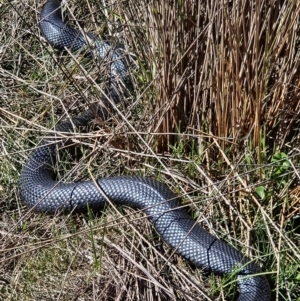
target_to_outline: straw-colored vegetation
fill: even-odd
[[[300,4],[299,0],[273,1],[207,1],[69,0],[63,14],[75,26],[108,38],[131,54],[133,93],[112,115],[110,121],[97,120],[88,133],[77,133],[72,140],[82,155],[78,158],[62,152],[57,169],[59,178],[68,181],[128,174],[152,176],[165,183],[183,199],[183,203],[198,222],[211,232],[239,249],[263,266],[272,287],[272,300],[300,300],[299,156],[300,102]],[[231,300],[236,286],[231,287],[232,279],[207,274],[191,266],[164,244],[144,215],[131,209],[108,206],[103,214],[93,213],[54,217],[31,212],[23,206],[18,194],[18,180],[21,168],[37,143],[59,121],[82,112],[92,103],[101,100],[107,74],[105,66],[80,55],[54,51],[45,41],[38,28],[39,14],[44,0],[4,1],[0,5],[0,212],[0,300]]]

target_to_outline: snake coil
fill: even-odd
[[[55,181],[53,168],[56,158],[57,144],[43,139],[39,146],[31,155],[28,161],[22,170],[20,180],[20,197],[27,206],[39,212],[53,213],[58,212],[69,212],[73,210],[85,210],[87,206],[93,209],[98,209],[104,206],[106,200],[103,193],[114,203],[141,209],[145,212],[154,225],[156,230],[168,244],[174,248],[184,257],[197,266],[218,274],[227,274],[236,272],[239,295],[238,301],[252,301],[256,300],[265,301],[270,301],[270,288],[266,277],[262,275],[260,267],[230,245],[218,239],[199,226],[184,210],[180,209],[180,200],[165,185],[150,178],[138,177],[116,177],[97,179],[98,188],[93,181],[73,183],[64,183]],[[99,41],[92,35],[88,33],[83,33],[65,24],[62,20],[60,9],[60,3],[56,0],[48,0],[44,6],[41,13],[40,27],[43,34],[50,44],[57,48],[67,48],[74,51],[90,45],[91,41],[96,43],[97,51],[101,57],[105,57],[110,50],[109,43]],[[69,121],[62,122],[57,128],[58,131],[71,132],[74,125],[78,127],[88,124],[94,117],[93,112],[89,110]],[[116,76],[123,77],[127,67],[119,57],[117,53],[112,53],[113,61],[110,71]],[[107,119],[107,113],[102,109],[97,112],[103,120]]]

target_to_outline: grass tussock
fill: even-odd
[[[272,300],[300,300],[299,168],[300,22],[300,1],[163,1],[77,0],[67,2],[63,13],[70,24],[111,40],[112,45],[121,45],[132,60],[130,71],[133,89],[120,106],[111,109],[111,118],[105,121],[96,119],[90,131],[73,134],[71,141],[81,158],[62,151],[57,168],[58,178],[68,181],[128,174],[151,176],[161,180],[182,197],[192,216],[212,233],[232,244],[263,266],[272,287]],[[61,120],[74,116],[87,109],[91,104],[102,100],[109,74],[105,62],[90,59],[81,54],[54,51],[45,41],[38,28],[39,13],[44,2],[35,0],[21,1],[14,0],[1,2],[0,57],[0,241],[0,300],[231,300],[236,288],[229,289],[232,279],[205,274],[191,266],[164,244],[144,215],[129,208],[107,207],[103,214],[93,213],[64,216],[45,216],[31,212],[23,206],[18,194],[18,180],[21,167],[42,137]]]

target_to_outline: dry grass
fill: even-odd
[[[66,13],[75,26],[84,25],[84,30],[111,36],[135,57],[136,65],[132,70],[133,94],[123,106],[112,112],[112,119],[104,123],[98,119],[92,132],[74,135],[73,143],[81,147],[82,157],[79,162],[67,156],[61,156],[58,173],[68,181],[124,174],[138,174],[156,177],[182,196],[191,213],[205,228],[238,248],[264,266],[272,287],[272,300],[299,300],[300,291],[299,182],[299,176],[300,10],[300,1],[175,1],[113,1],[76,0],[68,2]],[[223,278],[204,274],[192,267],[163,243],[143,214],[127,208],[115,208],[108,206],[102,215],[41,216],[27,211],[18,195],[18,178],[22,166],[38,142],[56,122],[85,110],[89,104],[102,99],[106,73],[104,65],[81,57],[53,51],[41,36],[37,26],[39,12],[44,1],[30,0],[22,1],[1,2],[0,59],[0,171],[1,215],[0,300],[216,300],[231,299]]]

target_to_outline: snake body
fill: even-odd
[[[50,213],[86,210],[87,206],[93,209],[101,209],[106,202],[106,198],[117,204],[142,209],[153,223],[156,230],[169,245],[175,249],[190,262],[209,271],[220,274],[227,274],[236,272],[239,295],[238,301],[252,301],[256,300],[265,301],[270,301],[270,288],[266,277],[262,275],[260,267],[233,247],[213,236],[197,224],[184,210],[180,209],[180,199],[163,184],[151,178],[123,176],[98,179],[96,184],[92,181],[72,183],[66,183],[55,181],[53,168],[56,158],[57,146],[61,145],[60,141],[52,142],[46,139],[40,142],[39,146],[31,155],[22,170],[20,180],[20,192],[21,198],[26,205],[36,211]],[[40,27],[46,39],[55,47],[76,50],[88,45],[91,41],[86,38],[96,41],[92,34],[84,34],[68,26],[62,21],[59,2],[55,0],[48,0],[42,9]],[[94,118],[94,112],[89,110],[69,121],[62,122],[56,129],[59,131],[68,132],[72,131],[74,126],[78,127],[86,125]],[[122,76],[127,67],[116,55],[113,67],[115,73]],[[105,57],[109,43],[97,41],[98,52]],[[102,109],[97,112],[103,120],[107,119],[107,112]]]

